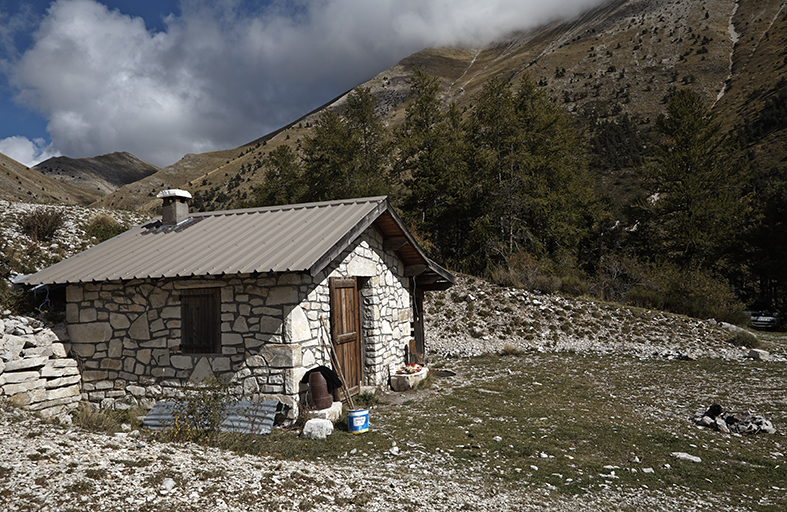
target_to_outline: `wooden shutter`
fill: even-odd
[[[181,352],[186,353],[198,354],[205,353],[221,353],[220,332],[220,291],[216,288],[181,290]]]
[[[331,327],[333,340],[335,344],[337,356],[348,387],[351,394],[359,393],[362,374],[361,327],[359,303],[359,296],[356,277],[350,278],[331,278]]]

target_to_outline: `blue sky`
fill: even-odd
[[[348,89],[376,75],[412,53],[436,45],[481,45],[510,30],[524,29],[554,18],[572,16],[602,0],[301,0],[43,0],[21,1],[0,0],[0,152],[29,166],[52,156],[87,157],[125,150],[157,166],[167,166],[187,154],[235,147],[275,130]]]

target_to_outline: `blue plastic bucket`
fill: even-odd
[[[369,409],[362,409],[360,410],[353,410],[348,412],[348,431],[354,434],[363,433],[369,430]]]

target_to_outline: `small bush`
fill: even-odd
[[[93,482],[86,480],[81,480],[70,484],[66,486],[66,490],[72,493],[77,494],[83,495],[92,493],[94,489],[94,485]]]
[[[54,237],[58,230],[62,228],[65,222],[65,217],[62,211],[44,208],[38,208],[20,217],[17,221],[21,232],[37,242],[42,242],[49,241]]]
[[[96,238],[100,243],[116,236],[127,230],[127,228],[119,223],[111,217],[105,214],[99,214],[91,220],[89,224],[85,228],[85,233],[88,238]]]
[[[78,408],[71,412],[72,422],[87,431],[104,433],[112,435],[120,431],[123,423],[132,424],[132,428],[140,426],[141,422],[138,417],[145,414],[139,409],[133,409],[115,411],[107,409],[101,409],[92,404],[82,402]]]
[[[523,355],[524,352],[511,344],[507,344],[500,350],[499,355],[504,357],[509,356],[514,356],[518,357]]]
[[[366,392],[361,393],[354,398],[354,404],[358,407],[366,409],[373,405],[380,403],[380,401],[375,392],[366,391]]]
[[[570,276],[562,279],[560,290],[563,294],[573,297],[578,297],[589,294],[589,285],[578,277]]]
[[[547,294],[551,294],[560,290],[562,285],[561,279],[555,276],[535,275],[530,281],[528,288],[532,290],[537,290]]]
[[[239,399],[232,394],[231,384],[222,382],[215,378],[209,378],[204,381],[202,385],[188,389],[186,398],[179,402],[173,413],[173,421],[167,432],[173,440],[184,442],[196,442],[205,444],[216,445],[219,441],[221,424],[226,420],[228,408]]]
[[[745,323],[744,305],[737,300],[727,282],[703,270],[689,270],[680,272],[666,272],[665,286],[665,309],[674,312],[701,319],[707,319],[711,318],[733,324]]]

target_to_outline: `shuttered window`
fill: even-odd
[[[215,353],[221,353],[220,332],[220,292],[218,288],[205,288],[201,289],[181,290],[181,352],[190,354]]]

